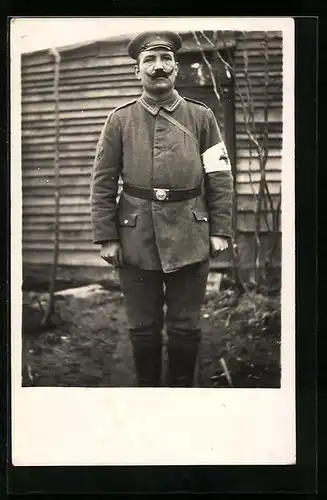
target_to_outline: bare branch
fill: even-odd
[[[199,32],[201,33],[201,35],[206,39],[211,46],[215,47],[215,46],[212,40],[211,41],[204,32],[203,30]],[[216,34],[216,31],[215,32]]]
[[[28,363],[27,368],[27,373],[28,377],[32,383],[34,380],[33,372],[31,367]]]
[[[212,67],[205,54],[201,44],[195,31],[192,31],[193,36],[204,60],[207,66],[210,73],[211,81],[212,79],[213,89],[215,94],[219,102],[221,101],[221,98],[218,92],[217,86]]]
[[[273,251],[277,245],[278,219],[280,204],[275,208],[266,177],[266,168],[268,160],[269,150],[269,90],[271,83],[269,69],[269,53],[268,49],[269,37],[267,32],[262,45],[264,57],[264,72],[260,73],[264,80],[264,123],[263,128],[258,128],[257,120],[256,99],[254,92],[252,77],[253,73],[250,67],[250,55],[247,36],[247,32],[242,32],[244,39],[244,67],[241,73],[237,67],[233,58],[230,46],[224,45],[224,38],[220,39],[220,34],[216,31],[212,40],[201,30],[201,36],[214,50],[218,61],[231,73],[234,78],[235,95],[239,100],[240,106],[243,112],[243,120],[250,153],[250,159],[248,173],[251,190],[255,204],[254,210],[255,218],[255,240],[254,259],[256,284],[259,285],[260,276],[261,245],[260,232],[263,219],[269,233],[273,233],[274,245]],[[216,79],[211,65],[206,56],[197,35],[193,33],[195,40],[210,73],[215,94],[217,95]],[[252,173],[252,161],[253,157],[252,150],[256,153],[255,157],[259,163],[260,175],[258,191],[256,188]],[[236,244],[233,253],[234,268],[238,261]],[[272,213],[272,223],[268,218],[268,213]],[[244,84],[242,85],[238,82],[241,75]],[[281,74],[273,75],[279,79]],[[221,50],[223,50],[226,55],[222,55]],[[218,50],[218,41],[220,50]],[[220,40],[223,46],[221,47]]]
[[[271,206],[269,211],[268,203],[267,197],[264,194],[263,198],[264,210],[264,220],[268,231],[270,234],[273,230],[274,226],[274,222],[272,219],[272,226],[271,228],[269,222],[268,217],[268,213],[271,212]],[[267,184],[266,179],[265,182],[264,189],[266,188]],[[270,193],[269,194],[270,196]]]
[[[262,201],[264,204],[264,209],[265,209],[263,213],[265,223],[268,231],[271,232],[272,230],[269,224],[268,218],[267,215],[268,209],[267,205],[267,201],[265,197],[263,195]],[[250,163],[248,171],[248,174],[251,188],[255,204],[257,201],[257,194],[254,187],[254,184],[252,176],[251,167],[251,163]]]
[[[41,302],[38,296],[36,295],[35,299],[38,304],[40,310],[44,315],[45,311]]]
[[[266,265],[272,264],[272,262],[277,246],[279,230],[279,226],[278,222],[281,208],[281,186],[280,184],[279,194],[279,198],[278,203],[273,215],[274,219],[274,228],[272,244],[268,252],[267,253],[265,260],[266,261]]]
[[[268,182],[267,182],[266,178],[264,178],[266,197],[269,202],[270,211],[271,211],[273,217],[274,217],[274,213],[275,211],[271,194],[269,188]],[[273,224],[273,231],[274,229],[274,222]]]
[[[263,41],[264,53],[264,119],[263,148],[265,153],[264,160],[266,164],[268,157],[268,140],[269,134],[268,130],[269,110],[269,62],[268,43],[268,39],[267,32],[265,32],[264,43]]]
[[[264,156],[264,152],[261,146],[258,141],[254,136],[249,130],[246,130],[247,135],[250,140],[256,147],[259,157],[259,159],[263,157]]]
[[[229,383],[230,387],[233,387],[233,384],[230,372],[229,371],[226,363],[223,357],[222,359],[221,357],[220,361],[224,374]]]
[[[230,70],[234,75],[235,73],[235,69],[224,59],[219,51],[217,51],[217,55],[220,60],[226,68]]]
[[[244,69],[246,85],[246,90],[249,114],[252,126],[252,132],[257,135],[256,126],[255,115],[255,111],[253,91],[251,80],[249,73],[248,64],[248,55],[247,51],[248,51],[246,42],[245,42],[244,65]],[[259,148],[258,151],[259,153]]]
[[[251,168],[253,156],[252,158],[252,150],[251,143],[250,141],[249,148],[250,159],[249,163],[248,174],[251,188],[255,204],[256,204],[257,200],[257,194],[254,187],[254,183],[253,181]],[[269,224],[267,214],[265,210],[264,212],[264,218],[268,231],[271,232],[271,229]],[[267,201],[265,197],[264,196],[262,201],[263,201],[265,205],[264,209],[267,209]]]
[[[282,198],[281,193],[281,185],[280,183],[279,190],[279,198],[278,203],[276,209],[275,215],[279,218],[279,217],[281,210],[281,202]],[[278,225],[276,220],[276,228],[278,231],[279,227],[279,223]]]
[[[256,134],[255,114],[254,109],[254,102],[251,82],[248,71],[248,62],[247,55],[245,55],[246,61],[246,70],[244,74],[246,82],[246,89],[247,105],[244,98],[240,87],[236,78],[235,79],[235,88],[237,96],[240,98],[244,116],[246,116],[246,123],[248,126],[251,122],[252,127],[252,131],[247,128],[247,133],[248,137],[253,143],[256,147],[259,155],[262,151],[258,142],[255,138],[253,134]],[[217,55],[220,60],[233,74],[236,77],[236,72],[236,68],[223,59],[218,50]],[[230,53],[230,49],[226,48],[227,53],[231,62],[233,58]]]
[[[254,199],[255,202],[256,200],[256,194],[254,186],[254,182],[253,181],[251,168],[252,162],[252,152],[250,152],[250,158],[248,172],[249,179],[252,192]],[[251,150],[251,145],[250,148]]]

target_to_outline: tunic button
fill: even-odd
[[[124,222],[126,224],[128,224],[128,219],[125,219]]]
[[[207,222],[208,218],[207,220],[207,217],[204,217],[204,221]]]

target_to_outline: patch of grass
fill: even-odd
[[[210,298],[205,305],[203,327],[204,332],[200,360],[200,386],[211,386],[228,387],[229,384],[221,364],[221,357],[225,360],[232,379],[233,385],[240,388],[247,387],[280,387],[280,302],[279,297],[269,297],[252,292],[238,297],[235,292],[228,290]]]

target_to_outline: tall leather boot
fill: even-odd
[[[168,383],[169,387],[194,387],[194,380],[197,358],[199,347],[199,342],[197,341],[185,339],[184,341],[174,341],[173,339],[169,339],[167,344],[168,364]]]
[[[159,335],[154,338],[150,338],[147,342],[143,339],[135,338],[135,336],[131,338],[132,343],[134,364],[136,376],[137,386],[142,387],[159,387],[161,384],[162,358],[162,340]]]

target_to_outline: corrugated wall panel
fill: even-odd
[[[103,42],[62,54],[60,73],[60,162],[61,184],[60,219],[60,263],[103,265],[98,253],[91,241],[89,194],[91,168],[98,136],[108,113],[121,104],[138,96],[141,91],[140,82],[135,78],[132,61],[126,55],[126,42],[113,44]],[[22,59],[22,133],[23,207],[23,250],[25,262],[51,262],[54,221],[54,138],[53,59],[46,52],[24,55]],[[255,225],[253,210],[254,203],[253,190],[257,187],[259,179],[259,163],[251,155],[245,128],[241,101],[236,95],[235,110],[236,123],[237,173],[238,227],[240,231],[253,231]],[[270,152],[267,167],[267,179],[273,193],[279,193],[280,175],[280,162],[282,139],[282,66],[281,39],[277,37],[270,41],[269,55],[270,59],[269,70],[271,81],[269,89],[269,140]],[[265,95],[263,85],[263,58],[261,44],[263,40],[263,32],[247,34],[248,64],[256,110],[256,126],[263,130]],[[245,91],[244,66],[244,40],[238,38],[235,55],[238,85],[241,91]],[[261,230],[266,231],[266,215],[261,213]],[[249,182],[249,167],[250,161],[253,186]]]
[[[277,206],[280,194],[281,180],[281,159],[283,132],[282,113],[283,87],[283,67],[282,34],[278,32],[267,32],[268,42],[268,48],[267,52],[268,62],[266,66],[264,45],[265,37],[265,32],[249,32],[238,37],[235,52],[234,62],[236,73],[235,98],[236,114],[235,112],[237,176],[236,194],[238,214],[237,221],[237,229],[243,232],[254,232],[254,213],[256,201],[252,191],[258,192],[260,176],[260,166],[255,147],[250,143],[247,133],[248,128],[243,118],[250,115],[244,110],[240,93],[246,103],[252,102],[255,126],[255,135],[263,134],[267,126],[269,154],[266,169],[266,177],[273,202]],[[265,86],[266,67],[268,67],[268,87]],[[264,110],[267,109],[268,123],[265,124]],[[267,219],[271,220],[271,216],[267,214]]]
[[[81,263],[85,261],[84,255],[93,255],[93,264],[101,264],[97,250],[92,243],[90,220],[89,191],[91,168],[99,133],[107,115],[114,108],[139,95],[141,90],[139,82],[135,77],[130,59],[125,55],[98,57],[93,46],[90,51],[86,46],[83,54],[68,53],[62,55],[60,71],[60,162],[61,184],[60,211],[60,262],[64,263],[72,260],[72,254],[76,253],[76,262]],[[23,248],[26,258],[35,261],[37,255],[41,261],[51,261],[51,252],[53,240],[54,208],[54,173],[53,169],[54,143],[53,61],[49,56],[42,54],[34,54],[23,58],[22,69],[22,132],[23,144],[22,148],[23,162]]]

